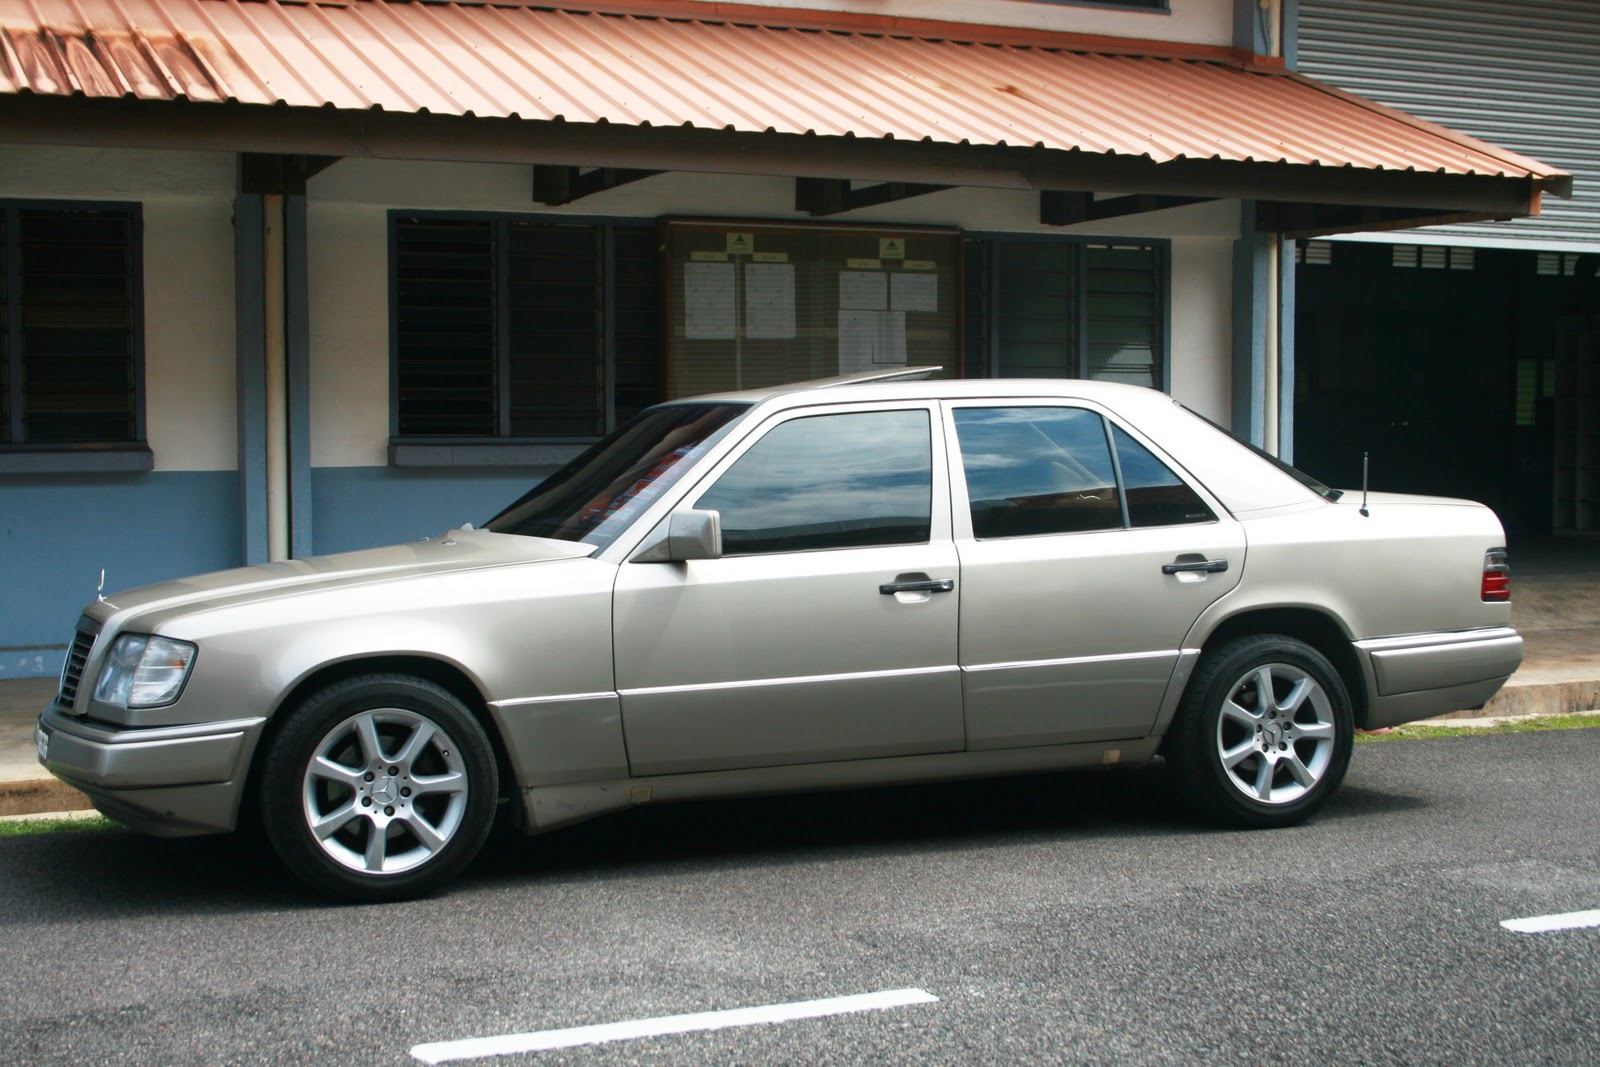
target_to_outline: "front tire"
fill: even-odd
[[[361,901],[388,901],[424,895],[453,878],[478,852],[489,831],[497,807],[498,772],[491,744],[481,725],[458,699],[442,688],[421,679],[397,675],[368,675],[337,683],[313,695],[290,714],[269,749],[261,775],[260,808],[265,831],[279,857],[298,878],[321,892]]]
[[[1298,639],[1280,635],[1261,635],[1232,640],[1205,654],[1180,704],[1165,750],[1180,799],[1217,822],[1251,828],[1283,827],[1302,821],[1326,803],[1342,781],[1350,760],[1354,729],[1351,702],[1340,675],[1322,654]]]

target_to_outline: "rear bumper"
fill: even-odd
[[[1493,696],[1523,661],[1523,639],[1509,626],[1468,631],[1409,635],[1356,641],[1356,646],[1370,662],[1375,691],[1364,726],[1378,728],[1480,706]]]
[[[249,759],[266,720],[257,718],[175,727],[125,729],[80,719],[51,706],[41,715],[34,734],[41,764],[54,775],[85,793],[104,814],[144,832],[173,836],[228,831],[234,827]]]

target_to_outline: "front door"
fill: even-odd
[[[779,415],[686,496],[685,506],[720,512],[724,539],[724,558],[675,563],[624,563],[619,570],[614,613],[616,671],[631,772],[636,776],[831,761],[960,750],[965,743],[957,652],[958,598],[957,559],[949,528],[948,483],[936,408],[917,403],[860,410],[823,407]]]

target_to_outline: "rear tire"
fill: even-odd
[[[455,696],[433,683],[403,675],[368,675],[337,683],[315,694],[290,713],[268,751],[261,775],[260,809],[264,829],[278,855],[293,874],[318,891],[359,901],[386,901],[422,896],[454,878],[479,851],[493,822],[498,797],[498,772],[491,744],[481,725]]]
[[[1350,760],[1354,729],[1351,702],[1341,677],[1321,653],[1298,639],[1282,635],[1260,635],[1235,639],[1205,653],[1184,695],[1164,748],[1180,800],[1213,820],[1238,827],[1263,828],[1289,826],[1302,821],[1326,803],[1341,783]]]

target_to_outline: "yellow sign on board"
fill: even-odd
[[[729,258],[727,252],[705,251],[694,251],[690,254],[693,262],[726,262]]]
[[[759,263],[787,263],[789,259],[788,253],[784,252],[755,252],[753,255],[753,261]]]
[[[913,260],[909,259],[904,261],[903,266],[908,270],[937,270],[937,265],[936,261],[930,260]]]
[[[726,251],[730,254],[736,255],[745,254],[752,254],[755,250],[754,237],[753,233],[743,232],[737,233],[731,232],[726,234]]]
[[[905,241],[900,238],[879,238],[880,249],[879,256],[880,260],[903,260],[905,256]]]
[[[881,269],[882,263],[880,259],[855,258],[847,258],[847,266],[851,269]]]

